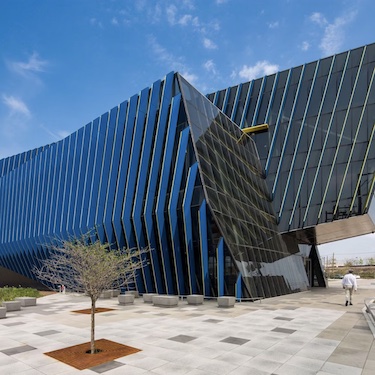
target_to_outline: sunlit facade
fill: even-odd
[[[322,242],[324,225],[359,218],[369,219],[365,226],[351,222],[352,227],[370,228],[373,223],[368,213],[374,192],[375,148],[373,140],[375,129],[375,92],[373,87],[375,60],[375,45],[370,45],[223,90],[204,96],[176,72],[168,75],[59,142],[8,158],[0,160],[0,267],[35,280],[30,268],[48,255],[49,244],[56,238],[65,238],[93,231],[93,237],[119,248],[152,247],[147,266],[137,274],[134,284],[130,285],[141,293],[150,292],[181,295],[200,294],[207,296],[233,295],[243,299],[255,299],[302,291],[315,284],[325,286],[316,246]],[[269,124],[261,133],[243,131],[260,124]],[[324,241],[332,240],[332,231],[328,230]]]

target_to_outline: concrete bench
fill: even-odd
[[[34,306],[36,306],[36,297],[16,297],[15,299],[16,301],[20,301],[21,305],[21,307]]]
[[[154,295],[152,298],[152,302],[155,306],[166,307],[173,307],[178,305],[178,296],[166,295]]]
[[[203,304],[204,296],[202,295],[192,294],[194,295],[187,295],[187,303],[192,305],[196,305]]]
[[[99,298],[102,299],[108,299],[112,297],[112,291],[110,290],[105,290],[100,294]]]
[[[218,306],[219,307],[226,307],[226,308],[230,307],[234,307],[234,306],[236,299],[234,296],[222,296],[217,298]]]
[[[120,305],[126,305],[133,304],[134,302],[134,298],[135,298],[133,294],[121,294],[123,295],[118,295],[118,301]]]
[[[120,294],[120,290],[116,289],[109,290],[111,293],[111,297],[118,297]]]
[[[152,303],[153,301],[153,297],[159,295],[156,293],[146,293],[144,294],[143,295],[143,301],[146,303]]]
[[[5,307],[7,312],[12,311],[22,310],[21,309],[21,302],[19,301],[3,301],[2,304],[3,307]]]
[[[5,307],[0,307],[0,319],[5,318],[6,316],[6,311],[7,311]]]
[[[130,290],[132,291],[125,291],[125,295],[126,294],[134,295],[135,298],[139,298],[139,292],[135,290]]]

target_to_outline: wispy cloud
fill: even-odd
[[[271,29],[273,29],[278,28],[279,24],[279,22],[277,21],[273,22],[268,23],[268,27]]]
[[[45,72],[46,68],[49,64],[49,62],[40,58],[38,53],[34,52],[28,59],[26,62],[18,61],[8,62],[8,66],[14,71],[19,74],[26,77],[34,77],[38,73]]]
[[[275,64],[271,64],[271,63],[265,60],[263,61],[258,61],[255,65],[251,66],[244,65],[240,71],[238,73],[239,76],[248,80],[252,80],[263,76],[272,74],[278,71],[279,70],[279,66]]]
[[[168,19],[169,24],[174,25],[176,24],[176,20],[177,8],[176,6],[172,4],[173,5],[168,6],[166,9],[167,21]]]
[[[357,11],[350,11],[345,14],[339,17],[335,18],[333,22],[329,23],[325,17],[320,13],[314,13],[310,16],[310,20],[315,23],[319,26],[324,29],[323,35],[319,46],[325,55],[331,55],[337,53],[340,49],[344,41],[345,35],[345,27],[353,21],[357,15]]]
[[[8,96],[4,94],[3,93],[2,98],[3,103],[7,106],[10,111],[11,115],[16,114],[20,114],[24,115],[28,117],[32,115],[26,104],[20,99],[13,96]]]
[[[306,51],[309,50],[310,46],[309,42],[305,41],[303,41],[300,47],[302,51]]]
[[[153,52],[155,56],[162,64],[166,66],[168,70],[173,69],[171,70],[178,71],[182,75],[191,83],[195,83],[198,78],[195,74],[191,73],[189,68],[185,65],[182,58],[174,55],[161,45],[158,42],[154,36],[149,36],[149,43]]]
[[[217,49],[217,45],[210,39],[208,38],[204,38],[203,40],[203,44],[206,49]]]
[[[90,19],[90,24],[93,26],[98,27],[102,29],[104,28],[102,22],[96,18],[95,19],[94,17]]]
[[[208,72],[215,75],[217,74],[216,66],[213,60],[207,60],[203,65],[204,69]]]
[[[179,24],[183,26],[185,26],[191,23],[192,18],[193,19],[192,15],[188,14],[183,15],[178,21],[178,25]]]
[[[166,8],[166,14],[168,22],[171,26],[179,25],[182,26],[186,26],[191,25],[196,26],[199,22],[197,18],[190,14],[186,14],[178,15],[178,8],[174,5],[172,4]]]
[[[166,48],[159,44],[155,37],[151,36],[149,38],[149,42],[154,53],[154,54],[158,60],[168,65],[170,69],[174,67],[172,66],[180,65],[173,54],[169,52]]]
[[[49,135],[50,135],[53,140],[54,141],[58,141],[64,138],[65,138],[71,134],[72,133],[66,130],[59,130],[56,132],[55,132],[51,130],[47,127],[42,124],[39,124],[39,127]]]
[[[315,12],[309,17],[311,21],[319,25],[320,26],[324,26],[329,23],[328,22],[324,16],[324,15],[318,12]]]
[[[197,82],[198,78],[195,74],[193,74],[186,72],[182,71],[181,74],[189,83],[194,84]]]

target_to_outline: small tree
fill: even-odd
[[[53,246],[50,250],[50,256],[41,262],[42,266],[40,268],[34,267],[33,271],[39,279],[57,285],[63,285],[71,290],[84,293],[90,297],[91,301],[91,342],[90,351],[92,355],[96,352],[95,343],[95,319],[96,301],[104,290],[123,287],[134,279],[135,271],[143,267],[146,263],[144,254],[150,251],[147,249],[134,249],[112,250],[109,244],[102,244],[100,241],[90,242],[90,232],[80,238],[72,238],[68,240],[59,240],[57,245]]]

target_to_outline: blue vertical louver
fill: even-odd
[[[315,244],[314,228],[318,224],[367,213],[375,190],[375,91],[374,87],[375,45],[369,45],[222,90],[204,97],[177,73],[171,73],[59,142],[0,160],[0,265],[32,279],[31,267],[50,255],[49,249],[58,239],[76,237],[89,231],[92,239],[110,243],[112,248],[151,248],[151,252],[143,256],[147,266],[136,273],[134,282],[127,287],[139,291],[186,295],[192,293],[214,296],[227,294],[242,298],[262,298],[306,289],[308,284],[302,261],[294,243],[300,240]],[[264,123],[268,124],[268,131],[247,136],[241,129]],[[284,242],[280,233],[289,232],[295,241]]]

